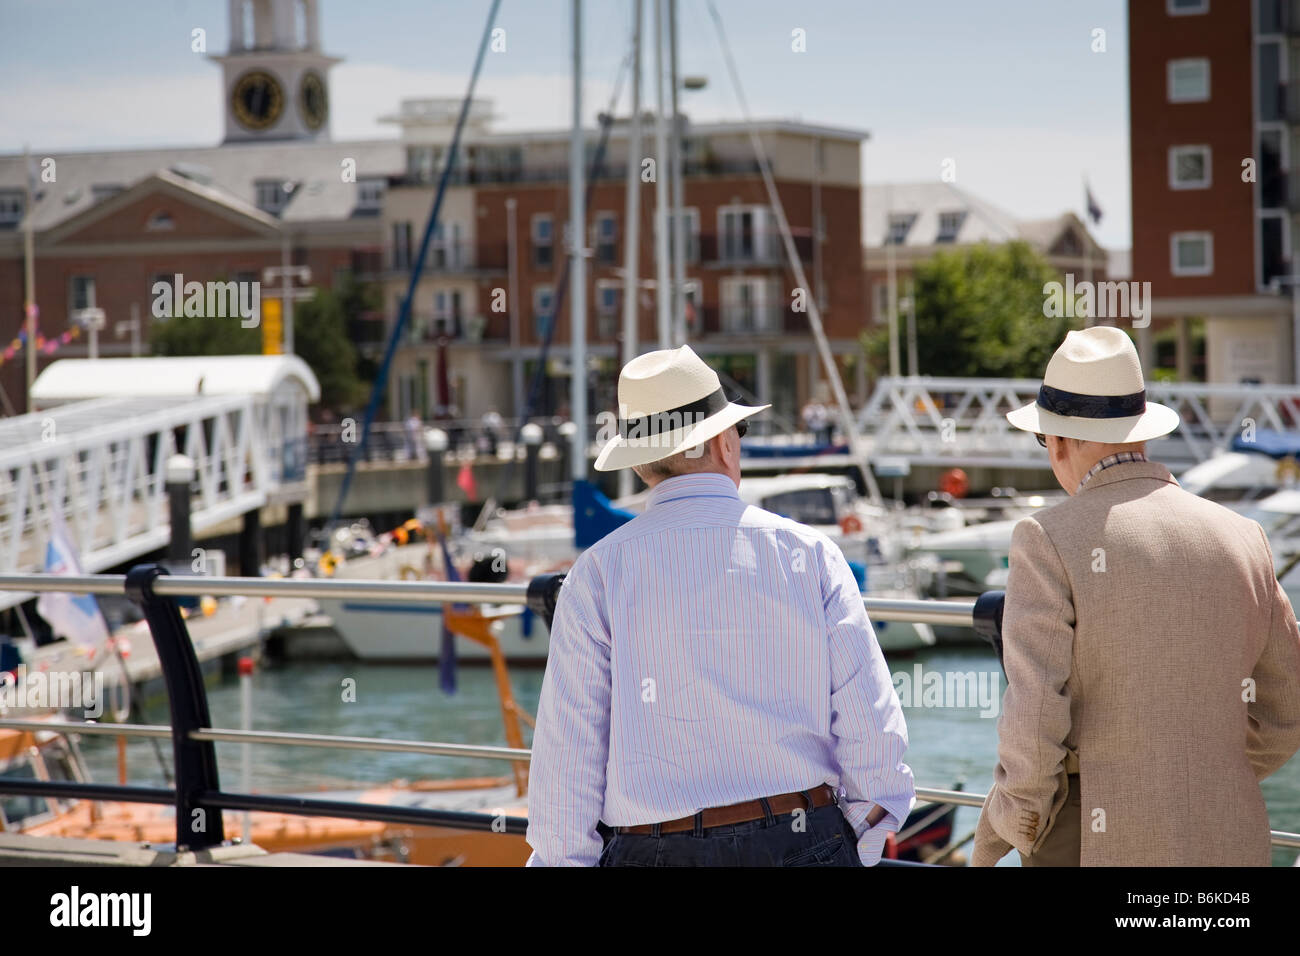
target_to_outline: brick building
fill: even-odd
[[[1300,8],[1283,0],[1131,0],[1128,6],[1133,279],[1152,282],[1156,322],[1172,322],[1178,330],[1179,370],[1185,378],[1191,362],[1188,328],[1192,319],[1204,319],[1206,378],[1221,383],[1296,381],[1298,339],[1293,326],[1291,289],[1293,225],[1300,194],[1292,168],[1296,133],[1300,127],[1300,85],[1291,77],[1300,27]]]

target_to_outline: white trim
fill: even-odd
[[[719,206],[716,213],[717,231],[717,260],[725,262],[763,262],[769,257],[768,224],[770,213],[768,206],[761,204],[749,204],[738,203]],[[751,256],[726,256],[726,238],[727,234],[724,224],[728,215],[742,215],[747,212],[753,213],[753,251]]]
[[[1183,231],[1171,233],[1170,246],[1170,258],[1171,273],[1175,276],[1185,277],[1196,276],[1205,276],[1213,274],[1214,259],[1213,254],[1213,234],[1209,231]],[[1179,267],[1177,254],[1179,240],[1194,240],[1195,239],[1205,239],[1206,265],[1202,267]]]
[[[1200,4],[1198,8],[1192,9],[1175,9],[1175,0],[1166,0],[1166,11],[1168,16],[1186,16],[1207,14],[1209,11],[1209,0],[1200,0]]]
[[[1210,145],[1196,144],[1198,145],[1173,145],[1168,148],[1168,184],[1170,189],[1179,190],[1208,189],[1212,184],[1212,154]],[[1202,180],[1179,182],[1177,178],[1177,168],[1179,155],[1183,153],[1193,153],[1198,152],[1204,155],[1204,176]]]
[[[1167,61],[1167,102],[1173,103],[1206,102],[1210,100],[1212,95],[1211,76],[1211,67],[1209,58],[1203,57],[1192,57],[1171,60]],[[1177,67],[1198,64],[1204,65],[1205,87],[1205,94],[1193,96],[1176,96],[1174,88],[1174,74]]]

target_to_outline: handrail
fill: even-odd
[[[227,742],[417,753],[468,758],[517,761],[531,759],[531,750],[527,749],[374,738],[202,728],[189,734],[192,739],[216,742]],[[113,736],[171,737],[171,728],[133,724],[102,724],[93,722],[26,720],[0,718],[0,729],[20,729]],[[982,808],[987,795],[970,792],[917,786],[915,790],[916,799],[935,803]],[[1272,830],[1270,834],[1272,846],[1300,849],[1300,833]],[[157,799],[157,794],[165,791],[154,791],[154,798],[146,802],[171,802]],[[4,783],[0,781],[0,792],[4,792]]]
[[[161,597],[208,595],[218,597],[237,596],[352,599],[380,598],[400,603],[497,603],[524,604],[527,596],[527,583],[489,583],[357,580],[338,578],[275,578],[166,575],[153,579],[152,591]],[[872,620],[971,626],[974,601],[904,600],[867,597],[864,604]],[[125,590],[126,574],[71,575],[27,574],[0,574],[0,591],[55,592],[98,594],[121,594]]]

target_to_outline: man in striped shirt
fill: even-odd
[[[713,371],[686,346],[640,355],[619,376],[620,428],[596,459],[598,470],[632,466],[651,488],[644,514],[611,533],[579,557],[564,583],[556,609],[534,740],[529,799],[530,865],[874,865],[889,833],[896,832],[914,804],[913,776],[903,760],[908,740],[903,715],[853,574],[837,545],[812,529],[743,503],[738,496],[740,445],[747,417],[765,409],[728,403]],[[613,832],[606,845],[596,827],[600,820]]]

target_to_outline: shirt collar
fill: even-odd
[[[735,499],[739,498],[737,487],[730,477],[719,473],[702,472],[675,476],[659,482],[649,493],[646,505],[647,510],[666,502],[685,498],[706,497],[725,497]]]
[[[1078,495],[1093,476],[1107,469],[1120,464],[1135,462],[1145,462],[1149,459],[1140,452],[1128,451],[1110,455],[1102,458],[1083,476],[1073,494]]]

